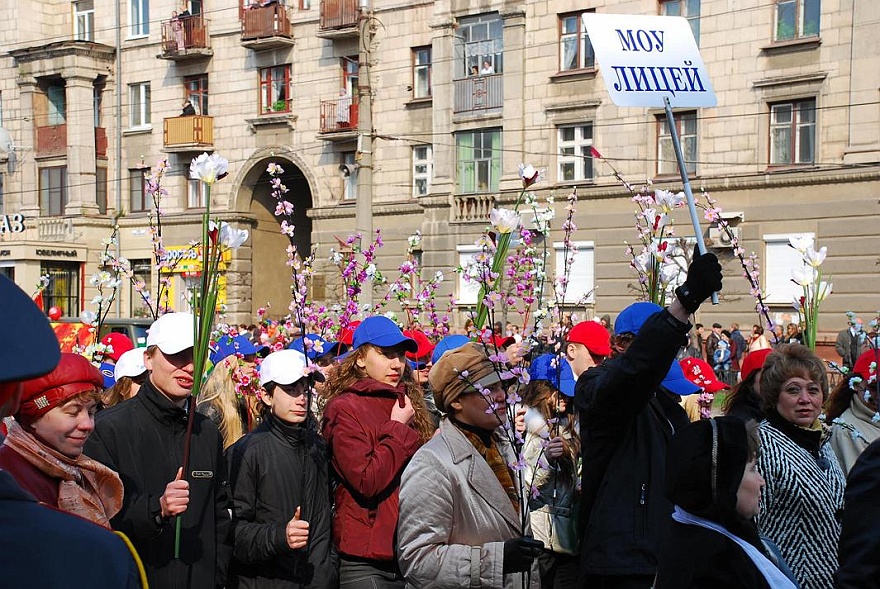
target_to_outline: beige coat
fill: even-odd
[[[839,461],[845,475],[847,475],[859,456],[867,447],[871,443],[880,437],[880,423],[873,422],[874,413],[863,401],[858,394],[853,394],[850,407],[836,420],[831,424],[832,437],[830,443]]]
[[[489,466],[460,431],[445,418],[435,436],[418,451],[402,474],[398,530],[398,560],[408,587],[439,589],[477,588],[522,589],[524,574],[503,575],[503,544],[505,540],[520,536],[521,514],[516,514],[509,499]],[[512,449],[503,436],[497,435],[500,450],[510,464],[514,461]],[[536,560],[532,567],[530,587],[536,589],[541,586]]]

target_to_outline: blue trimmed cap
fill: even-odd
[[[404,335],[394,321],[382,315],[376,315],[364,319],[357,327],[354,332],[352,349],[356,349],[365,344],[370,344],[378,347],[389,348],[402,345],[407,352],[416,353],[418,349],[417,343]]]

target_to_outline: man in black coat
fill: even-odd
[[[878,499],[880,499],[880,440],[876,440],[868,446],[858,459],[849,474],[845,493],[841,535],[838,545],[839,567],[836,578],[835,589],[880,589],[880,511],[878,511]]]
[[[615,345],[618,355],[600,366],[585,372],[577,381],[575,404],[580,413],[583,464],[580,530],[581,572],[587,589],[648,589],[652,585],[656,569],[656,544],[673,508],[664,492],[664,480],[666,444],[675,431],[689,422],[674,393],[679,383],[661,386],[670,371],[678,351],[687,341],[686,335],[690,328],[689,317],[705,299],[722,287],[721,267],[714,254],[702,254],[690,265],[686,282],[676,290],[676,300],[666,309],[647,303],[637,303],[622,311],[615,322]],[[692,388],[682,388],[679,394],[693,392]]]
[[[95,429],[84,448],[86,453],[119,473],[125,488],[123,508],[111,521],[112,526],[130,536],[142,559],[151,586],[167,589],[210,589],[223,586],[229,557],[229,504],[226,480],[227,469],[223,460],[221,434],[209,418],[194,412],[188,471],[182,472],[189,403],[195,402],[190,395],[193,384],[193,316],[187,313],[168,313],[154,322],[148,332],[145,365],[151,374],[136,397],[98,414]],[[180,518],[179,556],[175,557],[176,521]]]
[[[135,589],[141,587],[137,566],[127,547],[120,537],[85,519],[39,504],[34,497],[22,490],[10,474],[0,469],[0,584],[4,587],[37,587],[44,589],[87,587],[97,589]],[[45,315],[24,292],[4,276],[0,276],[0,321],[16,338],[16,345],[8,347],[0,364],[0,418],[16,413],[21,395],[21,382],[47,374],[56,367],[60,359],[59,345]]]

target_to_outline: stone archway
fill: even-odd
[[[277,201],[272,195],[271,177],[266,171],[268,164],[272,162],[281,166],[284,172],[280,177],[282,182],[288,189],[285,198],[294,205],[295,236],[293,242],[302,258],[310,254],[311,248],[311,220],[307,214],[313,202],[311,189],[308,180],[299,167],[286,157],[275,155],[255,160],[241,180],[239,202],[242,210],[253,216],[255,220],[252,231],[251,316],[256,317],[258,308],[268,306],[270,316],[277,319],[286,315],[291,298],[291,272],[288,266],[286,249],[290,242],[288,237],[280,233],[280,217],[275,216]]]

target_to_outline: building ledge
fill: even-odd
[[[288,113],[280,114],[262,115],[258,117],[246,119],[245,120],[252,132],[256,133],[258,128],[282,125],[287,127],[291,130],[295,130],[298,115]]]
[[[760,51],[767,55],[779,55],[802,51],[808,51],[818,48],[821,44],[821,38],[817,36],[806,37],[783,41],[773,42],[767,45],[761,47]]]
[[[597,67],[574,70],[561,71],[549,76],[550,81],[554,83],[595,79],[598,72]]]

